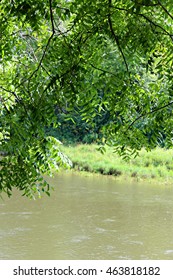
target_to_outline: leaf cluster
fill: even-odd
[[[163,143],[168,148],[172,146],[172,93],[173,87],[172,83],[173,39],[172,27],[173,23],[173,10],[171,1],[149,0],[98,0],[94,1],[82,0],[67,1],[61,0],[35,1],[31,0],[9,1],[2,0],[0,4],[0,23],[1,27],[0,62],[0,147],[1,154],[0,171],[1,178],[0,189],[10,195],[13,187],[18,188],[28,195],[36,191],[44,190],[49,191],[49,187],[42,177],[42,173],[51,173],[52,169],[62,165],[68,166],[70,162],[59,150],[59,144],[56,140],[47,136],[48,128],[62,126],[56,115],[57,109],[68,117],[72,119],[76,112],[90,126],[100,123],[99,131],[109,145],[113,145],[116,151],[125,157],[134,154],[143,147],[150,149]]]

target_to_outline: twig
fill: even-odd
[[[90,64],[91,66],[97,70],[98,70],[106,74],[110,74],[116,77],[116,75],[115,74],[111,72],[100,68],[95,66],[91,63]]]
[[[173,104],[173,101],[169,102],[169,103],[158,108],[156,108],[152,110],[149,112],[142,114],[135,119],[128,127],[126,131],[130,129],[133,125],[135,122],[144,117],[148,115],[152,114],[165,108]]]
[[[53,19],[52,3],[52,0],[49,0],[49,4],[50,14],[52,29],[52,33],[47,42],[46,46],[44,50],[41,58],[39,63],[37,67],[28,78],[24,81],[22,81],[22,82],[19,86],[24,82],[28,80],[29,81],[39,69],[40,68],[45,56],[51,40],[53,37],[55,33],[55,29]]]
[[[33,122],[32,121],[32,120],[29,115],[26,107],[24,102],[23,102],[22,98],[20,99],[15,92],[12,91],[4,88],[5,87],[0,86],[0,88],[7,92],[12,94],[15,98],[18,103],[22,105],[26,114],[26,115],[28,118],[31,124],[34,126]],[[6,106],[7,105],[3,104],[4,107],[6,107]],[[7,108],[5,109],[9,110]]]
[[[145,15],[140,13],[138,15],[144,18],[149,22],[156,27],[160,28],[161,30],[165,32],[164,36],[165,35],[171,36],[170,37],[172,41],[172,34],[171,34],[161,26],[154,22],[149,18]]]
[[[166,35],[170,36],[171,40],[173,40],[172,38],[172,34],[171,34],[161,26],[158,24],[152,21],[149,17],[144,14],[135,12],[134,10],[133,13],[134,14],[136,14],[138,16],[143,17],[143,18],[154,26],[160,29],[164,32],[164,35]],[[127,12],[128,12],[128,9],[122,8],[116,6],[116,8],[115,6],[111,6],[111,8],[114,8],[116,10]]]
[[[7,89],[1,86],[0,87],[1,89],[7,92],[12,94],[18,102],[22,101],[20,99],[15,92]]]
[[[40,68],[42,63],[45,56],[51,40],[53,38],[54,34],[55,33],[52,33],[48,40],[48,41],[44,50],[41,58],[39,63],[37,67],[32,73],[25,81],[30,80],[39,69]]]
[[[159,4],[166,13],[172,20],[173,18],[173,17],[170,13],[165,7],[166,6],[163,6],[160,0],[158,0],[158,2]]]

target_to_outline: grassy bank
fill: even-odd
[[[79,145],[66,147],[64,145],[63,150],[69,157],[73,163],[73,167],[75,170],[91,172],[98,173],[106,175],[112,175],[118,177],[129,177],[134,178],[138,180],[142,179],[151,180],[158,180],[156,181],[171,183],[173,179],[173,150],[166,150],[159,148],[155,149],[151,152],[147,152],[144,150],[141,151],[138,157],[132,158],[129,162],[125,161],[113,152],[113,148],[107,147],[106,152],[104,155],[97,150],[98,146],[93,144],[91,145]]]

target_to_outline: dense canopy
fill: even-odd
[[[49,186],[41,176],[45,173],[51,173],[53,169],[57,170],[61,165],[66,167],[71,164],[67,157],[60,152],[60,144],[58,140],[47,134],[47,128],[62,126],[57,117],[56,111],[65,113],[68,119],[72,118],[72,112],[77,111],[81,115],[83,120],[94,126],[96,117],[100,122],[99,132],[103,137],[103,142],[114,146],[116,151],[122,155],[134,153],[142,148],[151,149],[158,145],[163,145],[168,148],[172,147],[173,103],[173,68],[173,9],[172,0],[98,0],[94,1],[88,0],[0,0],[0,24],[1,28],[0,59],[0,190],[10,195],[14,187],[21,189],[24,195],[32,196],[35,192],[39,194],[43,191],[49,194]]]

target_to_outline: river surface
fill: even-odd
[[[120,183],[110,178],[101,176],[85,177],[73,174],[61,174],[50,181],[55,187],[55,191],[51,191],[51,197],[45,196],[41,199],[33,200],[23,197],[17,192],[9,199],[4,196],[4,200],[0,200],[0,259],[23,259],[58,260],[111,259],[164,259],[173,259],[173,187],[141,184],[137,183]]]

